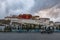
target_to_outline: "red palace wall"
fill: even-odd
[[[30,14],[22,14],[24,15],[19,15],[18,18],[27,19],[31,19],[32,17],[32,15]]]

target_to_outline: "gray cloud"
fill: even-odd
[[[60,0],[0,0],[0,18],[4,18],[5,16],[12,14],[12,15],[15,14],[16,15],[20,14],[20,13],[30,13],[34,15],[34,14],[38,14],[39,16],[42,16],[45,15],[47,17],[51,18],[51,19],[56,19],[59,20],[59,17],[60,17],[60,12],[59,11],[60,11]],[[44,13],[44,12],[46,12]],[[47,11],[46,11],[47,10]],[[52,18],[51,17],[52,17]]]
[[[0,0],[0,15],[1,13],[0,18],[3,18],[8,15],[12,14],[13,16],[13,14],[17,15],[21,13],[29,13],[29,12],[33,6],[34,4],[34,0]]]
[[[47,17],[54,21],[59,21],[60,17],[60,0],[36,0],[34,7],[32,8],[31,13],[33,12],[33,13],[38,15],[42,17]]]
[[[60,0],[36,0],[35,4],[31,11],[31,12],[35,12],[34,13],[44,9],[50,8],[56,5],[60,4]]]
[[[9,10],[10,13],[12,11],[14,13],[17,14],[17,13],[20,14],[20,13],[29,13],[30,10],[32,6],[34,5],[34,0],[18,0],[18,1],[16,0],[16,1],[15,0],[13,1],[11,0],[11,2],[10,1],[7,1],[7,5],[9,6],[7,8]],[[14,1],[15,1],[15,2]]]
[[[41,17],[45,17],[49,18],[53,21],[59,21],[60,19],[60,4],[56,4],[58,5],[53,6],[50,8],[43,9],[36,13],[34,14],[41,16]]]

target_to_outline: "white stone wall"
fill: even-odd
[[[47,20],[43,19],[37,20],[27,19],[23,19],[11,18],[5,18],[5,20],[11,20],[11,21],[10,25],[12,22],[24,23],[26,23],[37,24],[48,25],[50,20]]]
[[[42,25],[46,24],[49,24],[49,21],[45,21],[45,22],[40,20],[36,20],[28,19],[11,19],[11,22],[15,22],[22,23],[26,23],[37,24],[44,24]]]

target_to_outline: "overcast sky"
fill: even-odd
[[[41,17],[45,17],[49,18],[54,21],[59,21],[60,19],[60,0],[0,0],[0,18],[3,18],[8,15],[14,15],[12,14],[17,15],[24,13],[31,13],[33,15],[39,15]]]

